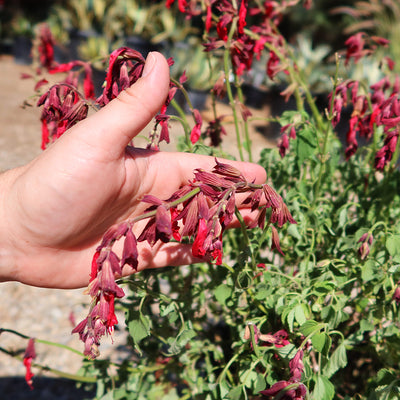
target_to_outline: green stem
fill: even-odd
[[[322,131],[325,131],[325,136],[324,134],[322,149],[320,153],[320,166],[319,170],[313,198],[312,207],[315,206],[319,196],[322,182],[323,176],[325,172],[325,166],[327,159],[327,155],[329,139],[331,131],[331,124],[327,124],[324,128],[321,121],[321,126],[318,128]],[[334,81],[334,85],[332,93],[331,104],[331,113],[330,117],[333,118],[333,106],[334,96],[338,82],[338,77],[340,64],[338,55],[336,55],[336,65]],[[314,111],[313,113],[314,117],[315,117]],[[309,104],[311,108],[311,104],[309,103]],[[320,116],[318,112],[319,118]],[[307,98],[307,92],[306,95]]]
[[[218,377],[217,379],[217,383],[221,383],[222,380],[227,373],[230,367],[236,360],[239,356],[239,353],[236,353],[229,361],[226,365],[221,373]]]
[[[66,345],[41,339],[34,338],[35,342],[47,345],[64,349],[74,353],[84,358],[84,354],[81,352]],[[4,332],[9,333],[11,333],[24,339],[30,339],[30,336],[25,335],[17,331],[11,329],[1,328],[0,329],[0,334]]]
[[[189,123],[187,121],[186,115],[183,110],[180,106],[175,99],[172,99],[170,104],[173,106],[181,118],[179,120],[183,128],[185,134],[185,138],[186,144],[189,148],[190,149],[192,149],[192,144],[190,140],[190,131],[191,131]]]
[[[168,208],[174,207],[184,202],[192,197],[193,197],[200,192],[200,188],[196,187],[188,193],[180,198],[168,204]],[[156,209],[140,215],[131,219],[129,223],[134,223],[144,219],[150,218],[156,215],[157,210]]]
[[[249,237],[247,233],[247,228],[244,220],[237,207],[235,205],[235,215],[237,218],[240,224],[242,233],[246,244],[250,250],[251,254],[251,264],[253,268],[253,270],[256,270],[256,263],[255,258],[253,255],[253,251]]]
[[[62,371],[45,366],[36,363],[32,363],[32,367],[40,369],[40,370],[52,373],[52,374],[63,378],[80,382],[93,383],[97,381],[97,377],[87,377],[79,375],[67,373]],[[0,346],[0,351],[22,362],[25,357],[17,355],[16,354],[1,347]],[[24,337],[25,335],[18,334],[18,336]]]
[[[239,125],[237,112],[231,86],[229,79],[231,67],[230,69],[230,50],[232,38],[237,26],[237,18],[234,18],[232,22],[231,28],[229,33],[224,52],[224,67],[226,86],[227,94],[229,101],[233,114],[236,136],[237,143],[239,154],[241,161],[244,161],[243,150],[241,141]]]
[[[245,133],[245,148],[247,152],[249,157],[249,161],[252,162],[252,144],[251,139],[249,133],[248,119],[246,118],[242,118],[243,125]],[[235,73],[235,82],[238,96],[240,104],[244,104],[244,98],[242,88],[237,75]]]

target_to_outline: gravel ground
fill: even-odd
[[[70,334],[72,326],[69,316],[72,312],[78,321],[84,316],[87,303],[87,296],[83,295],[82,290],[70,290],[64,291],[30,287],[12,282],[0,283],[0,291],[2,299],[0,303],[0,328],[15,330],[25,335],[63,344],[82,351],[81,344],[75,335]],[[15,64],[12,56],[0,56],[0,172],[26,163],[40,153],[40,134],[39,111],[34,108],[21,109],[21,103],[33,93],[33,81],[19,79],[22,72],[30,73],[30,67]],[[48,373],[44,374],[34,369],[35,376],[34,383],[35,388],[32,392],[24,381],[24,368],[21,362],[0,352],[0,398],[4,400],[12,399],[17,400],[33,399],[50,400],[58,399],[65,400],[74,399],[79,400],[88,396],[76,389],[73,382],[61,380]],[[36,344],[37,362],[65,372],[75,373],[82,363],[80,357],[68,351],[54,347]],[[6,331],[0,335],[0,347],[10,351],[23,352],[27,341]],[[272,145],[255,128],[251,132],[257,155],[263,147]],[[117,345],[111,345],[105,341],[102,345],[102,355],[118,351]],[[228,132],[227,151],[233,154],[235,149],[234,141]],[[255,116],[266,116],[266,110],[254,111]],[[205,111],[204,119],[210,118]],[[122,343],[116,336],[116,342]]]

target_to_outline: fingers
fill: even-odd
[[[174,175],[180,177],[180,186],[187,183],[194,178],[194,170],[200,168],[211,171],[216,164],[214,157],[187,153],[169,152],[158,152],[160,153],[155,153],[151,156],[156,162],[152,165],[156,165],[160,172],[164,171],[166,167],[175,169]],[[266,178],[266,173],[264,168],[254,163],[228,160],[218,158],[219,161],[233,166],[242,172],[247,181],[261,184],[265,182]]]
[[[133,85],[129,88],[120,93],[120,95],[106,106],[92,116],[88,118],[78,125],[79,129],[74,130],[74,134],[81,135],[84,141],[96,147],[101,146],[106,154],[112,159],[119,158],[124,152],[126,147],[130,142],[150,121],[159,110],[164,102],[169,90],[169,68],[166,59],[159,53],[153,52],[148,55],[142,77]]]

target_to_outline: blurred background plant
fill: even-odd
[[[363,31],[371,35],[375,35],[389,39],[389,47],[386,49],[380,49],[380,52],[384,52],[390,55],[396,63],[395,64],[396,71],[399,72],[400,48],[400,27],[398,22],[400,18],[400,3],[396,0],[387,0],[383,1],[377,0],[372,0],[368,1],[354,1],[353,4],[346,6],[342,5],[331,8],[331,15],[345,15],[344,23],[345,25],[343,32],[346,36],[358,32]]]

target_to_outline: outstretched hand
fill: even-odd
[[[146,205],[140,202],[147,193],[162,199],[167,198],[181,186],[193,178],[193,169],[198,168],[210,169],[216,164],[212,157],[183,153],[156,152],[128,146],[132,139],[139,134],[161,107],[167,95],[169,86],[169,70],[166,60],[158,53],[149,53],[142,78],[98,112],[74,126],[38,157],[27,165],[7,172],[0,176],[1,203],[0,208],[0,280],[16,280],[30,285],[59,288],[73,288],[86,286],[89,279],[91,259],[105,231],[112,225],[142,213]],[[178,243],[159,244],[152,248],[144,241],[139,246],[139,269],[188,264],[194,260],[189,246]],[[265,170],[259,166],[251,163],[229,162],[239,169],[248,180],[263,183],[265,179]],[[125,274],[132,270],[127,268]]]

